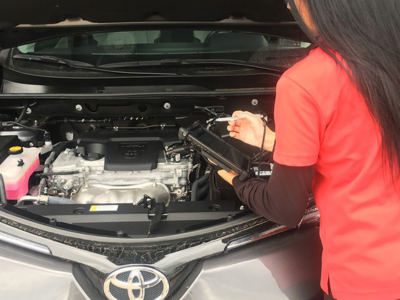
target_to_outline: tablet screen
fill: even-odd
[[[188,133],[193,137],[203,144],[207,146],[208,149],[202,149],[211,154],[212,154],[212,151],[216,152],[236,166],[244,171],[247,171],[249,167],[249,158],[238,150],[227,143],[223,139],[211,132],[202,127],[198,127]]]

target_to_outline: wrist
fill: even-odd
[[[264,145],[263,143],[263,149],[269,151],[271,153],[274,147],[275,141],[275,133],[272,133],[265,137]]]

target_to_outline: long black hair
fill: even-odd
[[[400,0],[300,0],[302,5],[307,5],[315,26],[318,36],[312,34],[303,21],[293,0],[285,0],[290,5],[292,14],[312,41],[333,58],[345,69],[363,97],[375,121],[379,126],[382,137],[384,159],[388,161],[392,174],[399,173],[400,159]],[[338,53],[343,59],[347,67],[343,66],[333,52]]]

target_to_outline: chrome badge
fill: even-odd
[[[169,291],[169,283],[167,278],[160,272],[150,267],[138,266],[131,266],[118,269],[109,274],[104,284],[104,294],[111,300],[122,300],[126,299],[133,300],[163,300],[167,295]]]

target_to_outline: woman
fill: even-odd
[[[276,222],[293,227],[300,221],[307,203],[308,193],[312,191],[321,215],[320,234],[323,246],[321,286],[327,299],[352,300],[389,300],[400,299],[400,118],[400,0],[287,0],[288,7],[305,32],[318,47],[306,58],[284,73],[277,85],[275,111],[276,133],[266,129],[263,148],[272,151],[274,146],[274,171],[268,183],[260,179],[252,179],[241,183],[233,172],[219,171],[220,176],[233,185],[240,199],[256,212]],[[263,126],[261,121],[248,113],[239,111],[234,113],[240,120],[230,122],[228,128],[231,136],[255,146],[260,146],[263,139]]]

